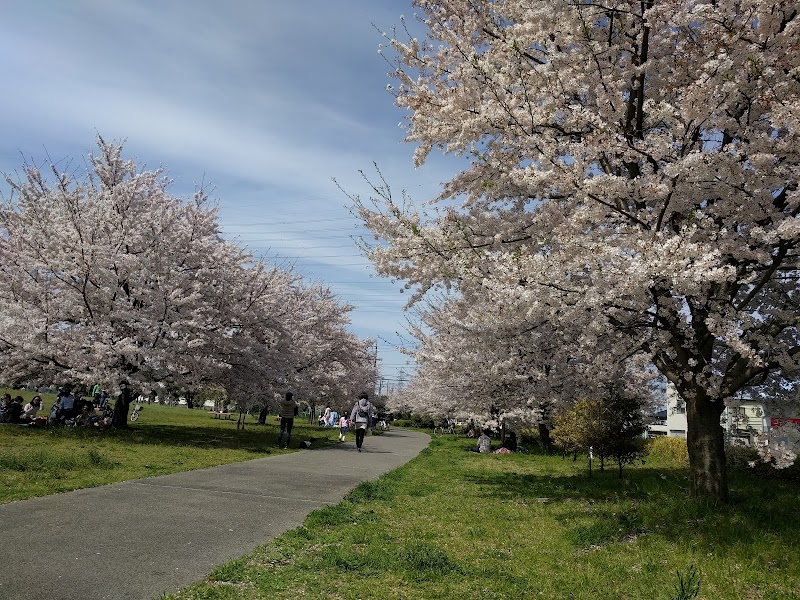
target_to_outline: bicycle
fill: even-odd
[[[133,411],[130,416],[130,420],[134,422],[138,420],[139,419],[139,415],[141,411],[143,408],[143,406],[139,404],[135,404],[134,407]]]
[[[452,435],[456,435],[455,426],[454,422],[449,422],[446,427],[440,426],[435,427],[433,431],[434,435],[438,437],[445,434]]]

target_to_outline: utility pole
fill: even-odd
[[[398,374],[398,387],[399,389],[403,389],[405,385],[406,379],[406,374],[404,370],[405,369],[400,369],[399,373]]]
[[[377,391],[377,396],[374,397],[379,399],[381,391],[381,379],[378,372],[378,345],[376,340],[374,347],[374,352],[373,361],[375,377],[376,377],[376,382],[378,386]]]

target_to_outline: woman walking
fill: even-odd
[[[368,400],[368,393],[362,392],[352,410],[350,420],[355,425],[356,445],[358,452],[361,452],[364,438],[368,427],[372,426],[373,410],[372,404]]]

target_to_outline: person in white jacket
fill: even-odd
[[[23,415],[22,417],[25,422],[30,422],[35,420],[37,416],[38,411],[43,408],[43,404],[41,396],[37,395],[32,398],[30,402],[26,404],[23,410]]]
[[[367,428],[371,426],[373,417],[373,405],[369,402],[367,393],[362,392],[352,410],[350,420],[354,423],[356,436],[356,445],[358,452],[362,452],[362,447]]]

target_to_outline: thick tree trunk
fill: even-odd
[[[124,387],[117,399],[114,406],[114,411],[112,423],[112,426],[118,428],[124,428],[128,427],[128,421],[127,423],[129,407],[133,399],[133,395],[128,387]]]
[[[546,424],[540,422],[538,425],[538,429],[540,441],[542,447],[548,455],[552,453],[553,446],[552,441],[549,430]]]
[[[690,492],[692,496],[704,498],[714,502],[726,503],[728,499],[728,490],[724,440],[724,431],[720,423],[720,418],[724,408],[724,403],[721,399],[713,400],[701,390],[693,390],[694,395],[689,394],[685,397],[687,413],[687,444],[689,459],[689,472]]]

